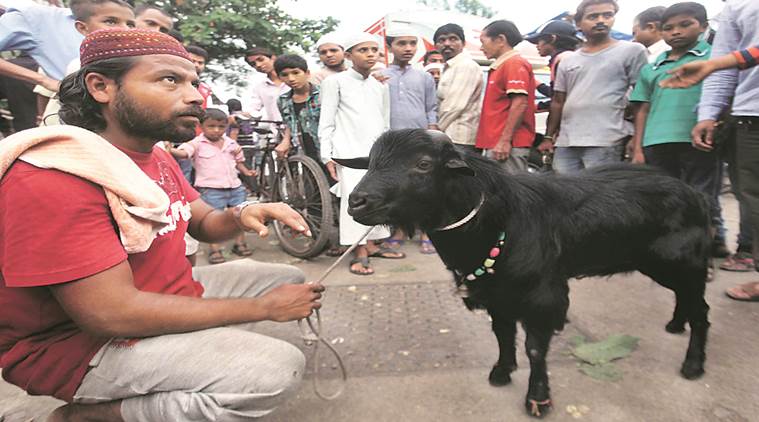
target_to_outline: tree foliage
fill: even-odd
[[[447,10],[455,10],[464,13],[483,17],[487,18],[491,18],[495,15],[495,11],[491,8],[485,5],[479,0],[457,0],[453,4],[451,0],[418,0],[418,2],[425,5],[436,9]]]
[[[491,18],[495,15],[495,11],[491,8],[483,4],[478,0],[457,0],[455,6],[456,9],[461,12],[483,17],[486,18]]]
[[[276,54],[299,48],[308,52],[315,42],[324,34],[333,30],[339,22],[330,17],[323,20],[307,19],[298,19],[281,10],[275,1],[267,0],[147,0],[146,3],[160,7],[169,12],[177,21],[176,27],[185,38],[186,42],[198,45],[206,49],[213,60],[231,70],[242,70],[235,69],[235,59],[243,57],[245,51],[253,46],[269,48]],[[224,75],[233,83],[239,72],[233,71]]]

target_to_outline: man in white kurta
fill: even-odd
[[[373,143],[383,132],[389,129],[389,88],[370,75],[367,78],[352,68],[345,71],[328,77],[322,81],[320,89],[321,99],[321,111],[319,127],[320,151],[323,162],[328,163],[334,158],[355,158],[368,156]],[[349,195],[367,171],[347,168],[337,165],[338,184],[333,188],[341,199],[340,204],[339,236],[341,245],[351,245],[360,239],[369,227],[359,224],[347,213]],[[386,228],[378,227],[369,234],[368,239],[382,239],[391,235]]]

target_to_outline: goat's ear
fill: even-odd
[[[369,157],[362,157],[358,158],[344,159],[333,158],[332,160],[341,165],[345,167],[356,169],[368,169],[369,163]]]
[[[470,176],[474,176],[475,173],[462,158],[457,157],[455,158],[451,158],[446,161],[445,166],[450,169],[454,171],[463,175]]]

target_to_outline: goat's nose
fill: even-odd
[[[355,191],[349,195],[349,207],[352,209],[359,209],[367,206],[368,202],[368,193],[359,191]]]

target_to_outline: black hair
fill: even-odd
[[[661,26],[663,15],[667,8],[663,6],[657,6],[646,9],[642,12],[636,16],[635,21],[641,29],[650,23],[652,23],[659,27]]]
[[[305,72],[309,71],[308,70],[308,66],[306,61],[301,57],[297,55],[291,54],[286,55],[278,56],[274,63],[274,69],[278,75],[285,69],[300,69]]]
[[[138,16],[150,9],[159,11],[159,12],[165,16],[173,19],[173,17],[165,10],[157,6],[145,3],[143,3],[137,6],[136,6],[134,10],[135,16]]]
[[[557,54],[566,51],[573,51],[577,49],[580,42],[578,39],[564,36],[556,34],[547,34],[539,38],[552,45],[553,45],[557,52]]]
[[[203,57],[206,62],[209,60],[209,55],[207,51],[203,48],[199,46],[195,45],[190,45],[186,47],[186,51],[189,53],[194,54],[194,55]]]
[[[387,46],[392,46],[392,42],[398,37],[390,36],[386,36],[385,39],[385,43],[386,41]]]
[[[208,120],[214,120],[227,122],[228,118],[226,113],[220,109],[216,108],[207,108],[203,117],[200,122],[202,123]]]
[[[438,55],[442,55],[442,53],[440,51],[436,50],[433,49],[426,52],[423,58],[423,64],[426,65],[428,64],[429,57],[436,54]]]
[[[261,47],[254,47],[245,52],[245,58],[246,62],[248,62],[247,57],[258,55],[262,55],[267,57],[271,59],[274,55],[271,50]]]
[[[495,38],[499,35],[504,35],[508,43],[512,47],[514,47],[523,41],[521,33],[513,22],[506,20],[496,20],[487,25],[483,30],[483,33],[490,38]]]
[[[578,6],[574,17],[575,23],[579,24],[584,16],[585,10],[590,6],[604,4],[610,4],[614,7],[614,11],[616,14],[619,10],[619,6],[616,0],[583,0]]]
[[[129,2],[122,0],[71,0],[69,4],[72,13],[76,20],[81,21],[85,21],[94,15],[94,6],[98,6],[103,4],[112,3],[133,10],[132,6]]]
[[[181,32],[173,28],[172,28],[168,30],[167,35],[168,35],[172,37],[181,43],[184,43],[184,37],[181,33]]]
[[[242,105],[240,100],[239,99],[231,98],[233,99],[229,99],[226,103],[229,113],[232,113],[236,111],[242,111]]]
[[[663,13],[661,23],[664,24],[665,22],[673,17],[680,15],[685,15],[690,16],[698,20],[701,26],[705,26],[708,22],[706,9],[703,5],[695,2],[683,2],[674,4],[666,9]]]
[[[100,60],[86,65],[77,72],[66,77],[62,80],[59,92],[59,99],[61,106],[58,114],[62,122],[97,132],[106,128],[106,122],[102,114],[102,105],[93,98],[87,88],[85,80],[86,76],[91,73],[98,73],[109,79],[114,80],[119,87],[123,77],[137,61],[135,57],[120,57]]]
[[[433,36],[433,43],[437,43],[438,37],[444,34],[453,34],[459,37],[464,44],[466,42],[463,28],[459,25],[454,23],[448,23],[438,28],[435,32]]]

